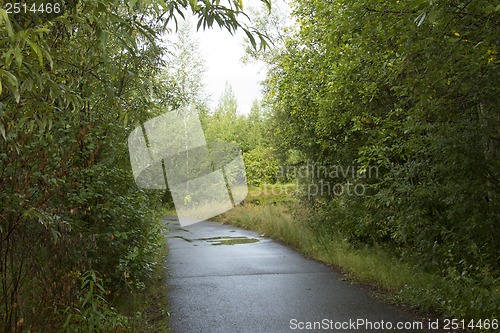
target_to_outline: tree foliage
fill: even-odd
[[[354,166],[362,172],[371,167],[379,168],[378,177],[353,177],[367,188],[365,196],[330,197],[327,204],[329,226],[355,243],[381,243],[389,245],[403,255],[413,257],[425,268],[448,276],[490,278],[488,285],[493,286],[498,282],[500,270],[498,233],[500,222],[500,158],[499,67],[498,50],[500,31],[500,7],[489,1],[313,1],[296,0],[293,12],[300,29],[288,39],[279,57],[272,59],[267,85],[267,98],[272,103],[275,120],[276,145],[282,151],[297,149],[313,162],[325,166]],[[354,180],[326,178],[321,181],[334,183]]]
[[[202,114],[202,121],[204,128],[206,138],[208,142],[228,142],[236,144],[243,152],[247,181],[249,185],[258,186],[263,183],[271,183],[276,182],[278,170],[278,161],[273,150],[270,146],[269,134],[270,130],[267,112],[260,104],[258,100],[254,100],[250,112],[246,115],[238,113],[238,105],[236,97],[230,85],[227,83],[225,89],[220,98],[217,107],[213,111],[206,114]]]
[[[205,91],[204,78],[207,68],[200,50],[198,41],[193,35],[193,30],[190,21],[184,21],[180,25],[174,40],[167,40],[168,50],[164,72],[160,77],[162,84],[166,87],[169,94],[168,99],[168,103],[176,108],[184,106],[194,105],[199,109],[203,110],[207,108],[206,104],[208,97]]]
[[[170,31],[177,20],[185,15],[189,8],[198,18],[198,25],[207,28],[216,24],[232,32],[239,27],[256,40],[266,41],[264,37],[242,22],[242,5],[240,1],[229,1],[225,6],[218,2],[196,1],[131,1],[100,0],[96,1],[62,1],[60,13],[28,13],[9,14],[0,7],[0,280],[0,323],[2,332],[50,332],[77,325],[83,313],[75,304],[83,299],[83,305],[88,306],[86,272],[99,272],[99,279],[92,273],[94,284],[98,279],[106,289],[95,298],[99,309],[111,316],[114,310],[106,306],[101,296],[112,294],[124,286],[140,287],[142,277],[152,269],[152,259],[161,238],[157,216],[160,193],[142,191],[135,186],[131,171],[126,143],[128,133],[141,123],[159,113],[175,107],[174,95],[161,78],[167,50],[158,42],[160,34]],[[110,331],[107,327],[96,327],[92,322],[89,331]]]

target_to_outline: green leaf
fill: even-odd
[[[49,33],[51,30],[45,27],[40,27],[42,28],[38,28],[34,30],[33,31],[38,34],[42,35],[44,33]]]
[[[434,24],[436,21],[439,14],[440,13],[436,10],[434,9],[433,8],[430,12],[428,17],[429,23]]]
[[[124,127],[127,127],[129,116],[128,112],[126,112],[124,116]]]
[[[5,84],[9,89],[14,96],[15,99],[18,104],[20,100],[19,87],[19,86],[17,78],[11,73],[5,70],[1,69],[0,70],[0,81],[5,79]]]
[[[129,7],[133,9],[135,6],[137,2],[137,0],[130,0],[128,4],[129,4]]]
[[[3,123],[0,123],[0,133],[4,139],[5,141],[6,139],[6,133]]]
[[[189,3],[192,11],[196,11],[198,7],[197,0],[189,0]]]
[[[4,9],[0,9],[0,23],[3,22],[5,22],[5,26],[7,33],[9,37],[13,37],[14,33],[10,22],[9,17],[7,13]]]
[[[20,47],[16,47],[15,49],[14,47],[14,59],[19,69],[20,67],[21,69],[23,57],[21,52],[21,48]]]
[[[99,39],[103,48],[105,48],[107,46],[109,37],[109,32],[105,30],[102,30],[98,32]]]
[[[243,29],[245,33],[249,39],[250,42],[253,48],[256,49],[256,44],[257,46],[255,39],[250,31],[246,29]]]
[[[42,65],[43,67],[43,54],[41,49],[38,45],[33,42],[29,40],[27,40],[27,44],[31,47],[38,57],[38,59],[41,67]]]

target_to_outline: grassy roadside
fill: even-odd
[[[384,249],[376,247],[356,248],[341,239],[321,230],[318,222],[321,218],[311,210],[282,194],[290,192],[285,190],[271,192],[253,188],[250,192],[244,204],[235,208],[219,217],[219,221],[252,230],[283,242],[308,256],[339,268],[353,281],[373,286],[376,295],[390,302],[406,306],[424,313],[462,320],[497,319],[500,307],[500,290],[487,290],[474,281],[452,280],[423,271],[410,262],[397,259]]]
[[[129,327],[128,332],[141,333],[169,333],[168,316],[169,318],[168,296],[167,291],[168,287],[165,280],[165,272],[163,263],[168,254],[168,249],[166,241],[162,236],[162,244],[155,259],[157,263],[150,277],[144,281],[144,288],[140,290],[124,290],[119,297],[114,300],[113,305],[119,312],[125,315],[129,318]]]

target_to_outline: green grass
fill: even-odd
[[[358,281],[373,283],[378,287],[390,290],[397,290],[402,288],[409,278],[415,278],[415,271],[407,264],[402,263],[393,258],[387,256],[382,250],[374,249],[364,250],[356,249],[341,240],[319,235],[310,228],[307,222],[307,216],[300,216],[292,213],[291,209],[281,205],[273,206],[266,206],[246,205],[237,207],[222,216],[221,222],[227,223],[256,231],[266,236],[282,241],[303,253],[313,258],[336,266],[348,275]],[[425,281],[428,277],[421,276]]]
[[[221,222],[256,231],[267,236],[281,241],[310,257],[335,266],[345,273],[347,279],[370,286],[377,296],[390,302],[408,306],[423,313],[460,319],[498,318],[500,306],[500,288],[493,289],[483,287],[479,281],[465,280],[459,277],[455,278],[445,277],[423,271],[411,262],[399,259],[386,250],[379,247],[369,247],[361,248],[352,246],[341,238],[321,230],[321,223],[311,223],[320,221],[321,217],[293,198],[286,200],[279,198],[273,199],[271,195],[263,195],[262,191],[251,189],[244,205],[239,206],[224,214],[218,218]],[[282,204],[273,204],[278,201]]]
[[[175,209],[176,208],[166,207],[162,210],[162,215],[165,216],[177,216],[177,213]]]
[[[143,333],[169,333],[169,325],[168,321],[169,313],[167,287],[165,275],[164,265],[161,264],[165,259],[168,253],[167,245],[165,240],[157,256],[158,263],[149,278],[144,281],[144,288],[140,290],[136,289],[127,290],[123,290],[120,295],[114,300],[113,305],[119,312],[125,315],[129,318],[129,330],[126,332]]]

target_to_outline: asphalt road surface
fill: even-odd
[[[201,222],[182,229],[174,218],[166,218],[170,228],[166,235],[169,247],[169,254],[167,262],[167,280],[170,300],[171,328],[173,333],[217,332],[224,333],[249,332],[360,332],[426,332],[426,322],[422,323],[422,329],[418,327],[413,316],[391,306],[381,303],[372,297],[363,289],[346,281],[342,275],[326,265],[307,259],[297,252],[279,243],[253,232],[213,222]],[[398,325],[407,325],[407,329],[397,329]]]

